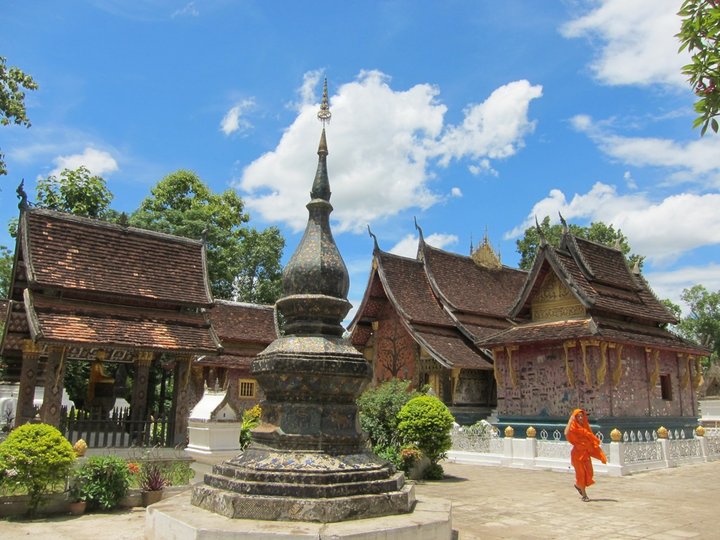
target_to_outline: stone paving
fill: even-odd
[[[720,461],[647,472],[625,477],[596,477],[597,484],[587,489],[592,501],[583,504],[573,488],[573,474],[445,463],[447,478],[440,482],[417,483],[417,493],[427,496],[450,499],[453,504],[453,528],[457,531],[459,540],[514,538],[520,539],[587,538],[627,539],[634,538],[669,539],[689,538],[720,539],[719,514]],[[0,540],[11,540],[32,538],[66,540],[136,540],[144,537],[144,512],[141,508],[123,512],[88,514],[81,517],[59,516],[26,522],[16,521],[0,521]]]

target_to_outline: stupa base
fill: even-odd
[[[450,501],[432,498],[418,498],[413,512],[372,518],[330,523],[319,523],[299,521],[276,521],[249,519],[233,519],[194,506],[190,501],[190,493],[186,492],[148,507],[145,524],[145,538],[151,540],[229,540],[233,539],[278,540],[288,539],[299,540],[374,540],[390,538],[397,540],[448,540],[452,539],[451,505]]]

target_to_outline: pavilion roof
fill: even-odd
[[[186,306],[211,307],[212,299],[207,278],[204,244],[199,241],[43,209],[29,208],[21,213],[19,233],[28,287],[33,290],[44,289],[101,297],[115,303],[135,299],[157,301]]]

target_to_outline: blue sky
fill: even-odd
[[[678,0],[453,1],[331,2],[96,0],[63,2],[0,2],[0,54],[32,75],[41,87],[26,98],[32,128],[0,127],[0,147],[5,152],[9,175],[0,179],[0,224],[17,215],[15,187],[23,177],[32,201],[37,178],[83,164],[107,180],[116,210],[132,212],[160,178],[182,167],[193,170],[217,192],[232,187],[242,194],[254,226],[279,225],[287,241],[286,262],[302,236],[321,127],[316,118],[323,77],[327,77],[333,118],[327,129],[334,235],[351,274],[350,302],[359,305],[370,268],[372,243],[365,230],[368,223],[384,249],[412,256],[416,247],[415,216],[431,244],[463,254],[486,233],[506,265],[517,266],[516,240],[536,216],[557,219],[558,209],[569,221],[583,225],[599,219],[622,229],[636,253],[647,255],[645,274],[658,296],[678,300],[681,290],[698,282],[720,290],[720,137],[692,130],[694,98],[679,70],[688,58],[677,54]],[[2,226],[0,244],[13,245]]]

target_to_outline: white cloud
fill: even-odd
[[[610,133],[600,124],[595,123],[588,115],[577,115],[571,119],[571,124],[578,130],[588,135],[604,153],[626,164],[641,167],[647,166],[664,167],[673,171],[668,180],[674,183],[689,182],[700,184],[710,188],[720,187],[720,136],[710,132],[703,137],[684,143],[668,139],[645,137],[625,137]]]
[[[464,111],[465,117],[462,125],[450,126],[434,150],[434,154],[441,156],[440,161],[441,165],[447,165],[451,160],[467,156],[480,160],[480,169],[490,170],[488,159],[480,159],[486,156],[493,159],[504,158],[514,155],[523,144],[523,137],[533,131],[535,123],[528,120],[529,102],[542,96],[542,87],[538,85],[533,86],[526,80],[519,80],[497,88],[483,103],[468,106]]]
[[[559,210],[567,220],[601,221],[621,230],[628,238],[634,252],[647,256],[649,260],[659,263],[667,263],[676,259],[683,253],[702,246],[720,244],[720,192],[701,195],[686,193],[676,194],[657,202],[651,201],[643,194],[619,195],[614,186],[597,182],[587,194],[574,194],[569,202],[562,191],[553,188],[546,198],[536,203],[524,222],[505,234],[506,239],[518,237],[523,234],[525,229],[534,223],[535,215],[540,219],[548,215],[556,223]]]
[[[630,189],[634,190],[638,189],[638,186],[630,171],[625,171],[623,175],[623,177],[626,182],[627,187]]]
[[[398,255],[413,258],[416,256],[418,244],[418,235],[408,234],[392,247],[388,252]],[[426,243],[437,248],[442,249],[446,246],[456,244],[459,238],[455,235],[440,233],[434,233],[425,238]]]
[[[464,196],[460,188],[458,187],[453,187],[450,193],[451,197],[459,198]]]
[[[252,124],[243,117],[243,114],[254,107],[255,103],[253,99],[245,99],[236,104],[228,110],[221,121],[220,128],[226,136],[238,131],[242,132],[251,128]]]
[[[171,18],[174,18],[182,16],[190,16],[195,17],[199,16],[199,10],[195,6],[195,2],[191,1],[183,7],[175,11],[171,14]]]
[[[649,272],[644,275],[659,298],[668,298],[682,307],[687,315],[688,308],[681,299],[682,290],[702,283],[708,290],[715,291],[720,290],[720,264],[713,262],[705,266],[687,266],[668,271]]]
[[[527,118],[529,101],[541,95],[541,88],[520,80],[499,88],[482,104],[469,107],[466,111],[466,118],[461,126],[444,126],[446,107],[437,101],[439,90],[431,84],[418,84],[407,90],[393,90],[386,75],[377,71],[361,72],[355,81],[342,85],[330,99],[334,121],[327,134],[330,155],[328,165],[334,203],[338,209],[333,214],[335,232],[364,231],[366,223],[389,217],[409,208],[427,209],[444,198],[431,190],[427,183],[435,176],[432,168],[437,161],[446,163],[453,159],[469,158],[477,160],[507,158],[522,146],[522,138],[533,129]],[[249,210],[269,221],[283,221],[295,230],[302,230],[307,220],[307,212],[299,202],[307,201],[317,161],[307,141],[319,139],[320,128],[316,116],[318,105],[309,101],[311,85],[320,83],[320,72],[306,74],[300,93],[302,101],[297,118],[286,130],[274,150],[265,154],[246,167],[237,185],[247,193],[243,196]]]
[[[63,156],[59,156],[53,159],[55,167],[49,174],[56,176],[64,169],[74,170],[81,166],[85,166],[92,174],[101,176],[118,170],[118,166],[117,162],[110,153],[90,147],[86,147],[83,153]]]
[[[639,85],[646,86],[658,83],[686,88],[687,84],[681,72],[682,66],[690,62],[687,52],[678,53],[679,43],[674,36],[680,29],[680,19],[676,14],[680,7],[680,0],[601,0],[590,12],[571,21],[561,28],[561,33],[568,38],[587,37],[592,44],[599,41],[602,45],[590,68],[600,82],[611,85]]]

